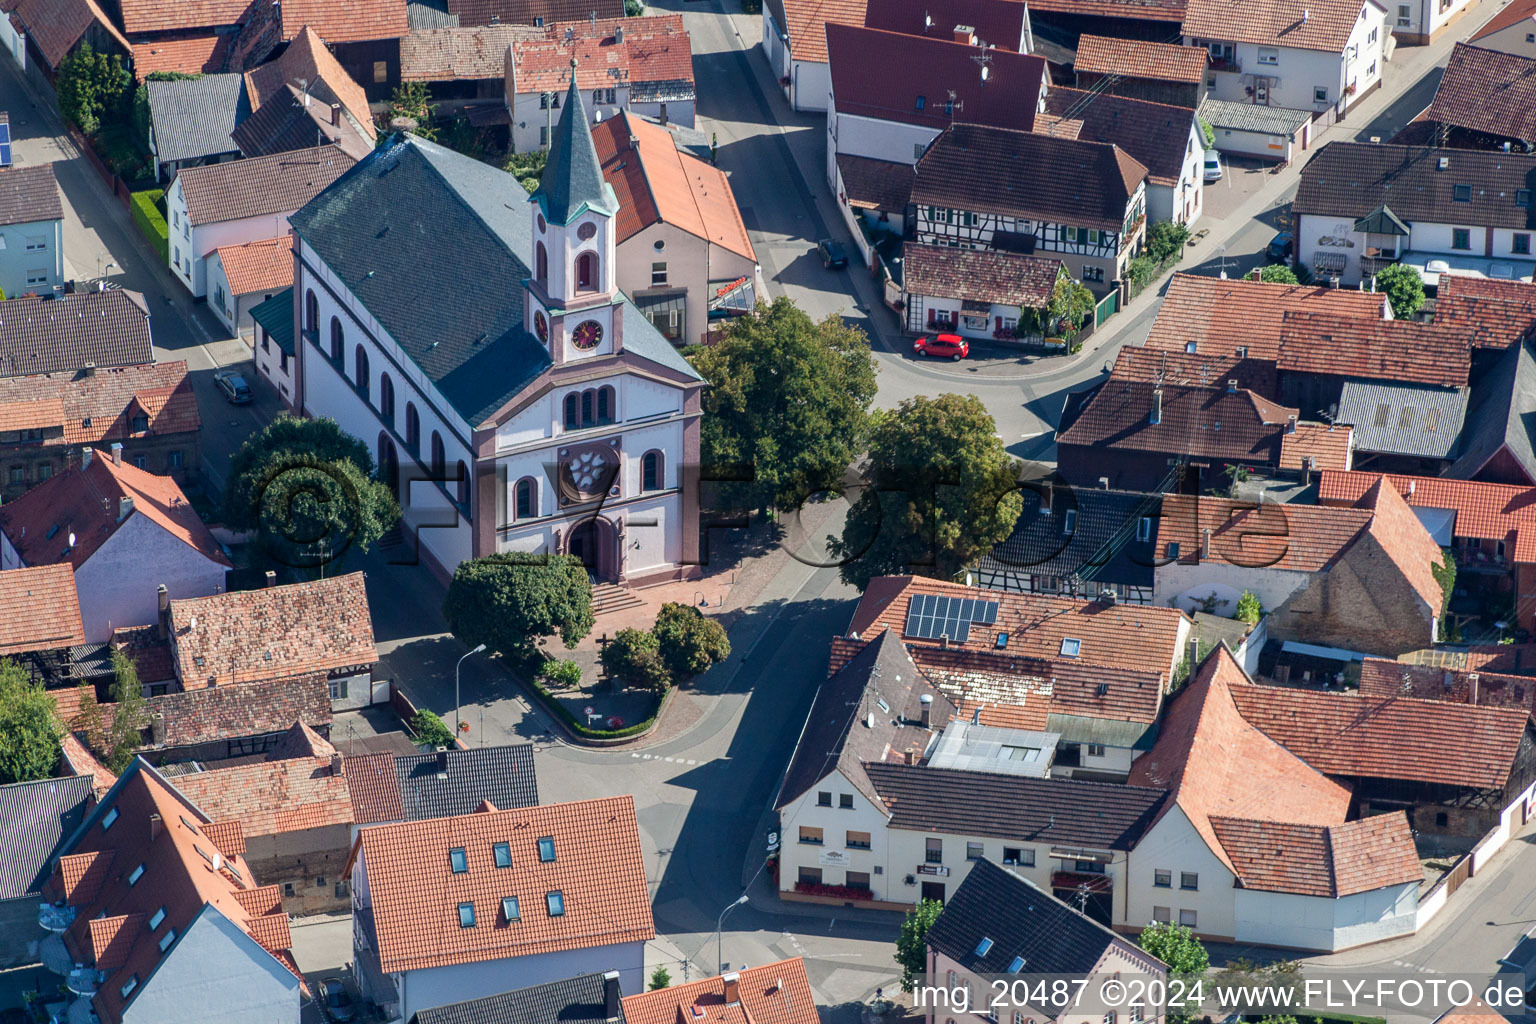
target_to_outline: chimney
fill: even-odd
[[[123,445],[119,442],[113,442],[110,446],[111,457],[114,465],[120,467],[122,464]]]
[[[264,577],[264,588],[271,588],[276,586],[276,574],[274,570],[266,570]]]
[[[620,1017],[621,1007],[620,973],[616,970],[606,971],[603,977],[605,1018],[610,1021],[616,1020]]]
[[[1187,648],[1187,657],[1191,674],[1193,673],[1195,668],[1199,661],[1199,641],[1197,637],[1191,636],[1188,641]]]
[[[922,727],[927,728],[931,727],[933,695],[929,694],[924,694],[920,696],[920,723]]]
[[[1201,535],[1199,549],[1199,556],[1202,561],[1209,560],[1210,556],[1211,538],[1212,531],[1208,528],[1201,530]]]
[[[95,366],[94,362],[87,362],[84,367],[82,372],[85,377],[89,378],[95,376]]]
[[[1469,688],[1469,704],[1474,705],[1478,704],[1479,688],[1479,673],[1475,672],[1467,673],[1467,680]]]
[[[90,465],[94,452],[90,447],[85,447],[81,449],[81,468],[84,469]]]
[[[565,30],[565,41],[569,42],[573,41],[574,33],[573,27],[567,26]]]
[[[1250,274],[1250,280],[1258,282],[1262,280],[1262,269],[1255,267]]]
[[[1098,480],[1099,486],[1101,490],[1108,490],[1110,486],[1110,481],[1108,476],[1101,476]]]
[[[616,27],[614,37],[616,44],[622,44],[624,40],[623,30],[623,26],[621,25]]]
[[[722,974],[723,992],[724,1002],[728,1005],[735,1005],[740,1002],[739,981],[739,974],[735,971]]]
[[[1163,392],[1161,388],[1153,389],[1152,396],[1152,404],[1149,423],[1152,425],[1156,425],[1160,424],[1162,416],[1163,396]]]
[[[157,634],[160,640],[168,640],[170,628],[170,611],[168,589],[166,585],[162,583],[157,587],[158,613],[158,622]]]
[[[941,649],[947,650],[949,646],[949,637],[947,633],[940,635],[940,645]]]
[[[134,499],[130,496],[124,495],[119,497],[118,522],[122,522],[133,512],[134,506]]]
[[[964,25],[956,25],[953,30],[953,41],[965,45],[975,45],[976,40],[974,27]]]
[[[920,751],[914,748],[907,748],[904,753],[904,761],[906,765],[911,766],[917,765],[920,757]]]
[[[1297,423],[1297,414],[1290,414],[1287,420],[1286,431],[1287,434],[1295,434]]]
[[[151,745],[156,746],[163,746],[165,742],[165,721],[163,715],[158,714],[153,716],[151,723]]]
[[[1052,482],[1047,481],[1043,488],[1041,506],[1040,510],[1042,514],[1049,514],[1052,510],[1054,486]]]
[[[1228,379],[1227,384],[1227,392],[1230,394],[1235,394],[1238,390],[1238,379]]]
[[[333,127],[340,127],[341,115],[342,108],[339,103],[332,103],[330,113],[330,122]]]
[[[150,841],[152,842],[158,838],[162,830],[162,819],[160,814],[156,813],[152,813],[149,817],[150,835]]]
[[[440,773],[447,771],[447,746],[436,746],[436,754],[437,768]]]
[[[330,767],[332,776],[338,776],[342,774],[343,756],[339,753],[334,753],[330,759]]]

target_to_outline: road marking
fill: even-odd
[[[671,757],[667,757],[663,759],[669,763],[673,763],[675,759]]]
[[[641,755],[637,752],[631,752],[631,757],[634,758],[639,758]]]

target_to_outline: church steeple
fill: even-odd
[[[577,63],[574,57],[571,61],[571,78],[565,105],[551,141],[546,167],[539,186],[530,198],[537,203],[549,223],[562,226],[570,223],[585,210],[610,216],[617,213],[619,204],[611,186],[605,181],[577,83]]]

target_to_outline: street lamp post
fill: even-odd
[[[460,668],[464,660],[473,655],[482,652],[486,649],[486,645],[482,643],[461,657],[456,664],[455,671],[455,727],[454,734],[456,741],[461,728],[460,717]]]
[[[748,894],[744,894],[722,910],[717,921],[717,970],[723,970],[723,923],[726,916],[735,908],[747,903],[749,899]]]

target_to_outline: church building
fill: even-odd
[[[446,576],[463,560],[506,550],[579,555],[598,581],[637,585],[684,577],[698,560],[698,494],[691,474],[699,459],[702,378],[616,286],[615,254],[620,206],[603,176],[574,74],[541,183],[531,197],[504,171],[408,134],[395,135],[291,217],[295,261],[296,405],[307,415],[333,417],[343,430],[372,444],[382,477],[397,489],[405,528],[415,537],[421,557]]]

